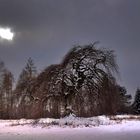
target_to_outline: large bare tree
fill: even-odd
[[[91,44],[83,46],[77,46],[71,49],[66,55],[63,60],[61,64],[63,67],[63,77],[62,81],[63,87],[62,85],[63,91],[63,95],[67,98],[65,99],[69,98],[70,94],[72,94],[80,98],[84,100],[85,93],[90,94],[90,98],[94,98],[94,103],[98,98],[100,92],[99,92],[103,85],[104,81],[104,79],[109,79],[105,81],[111,82],[112,78],[116,72],[118,75],[118,66],[116,62],[116,58],[114,54],[114,51],[105,49],[99,49],[95,47],[96,43],[93,44]]]
[[[52,113],[53,116],[54,112],[58,112],[59,116],[63,115],[67,115],[70,113],[74,113],[79,116],[89,116],[95,114],[100,114],[99,107],[102,108],[100,104],[101,104],[101,93],[106,90],[106,93],[114,87],[108,86],[109,85],[116,86],[114,75],[116,72],[118,75],[118,67],[116,61],[116,56],[114,55],[114,51],[105,49],[100,49],[95,47],[96,43],[83,46],[76,46],[69,51],[66,55],[61,63],[57,65],[52,65],[45,69],[37,78],[35,92],[38,96],[42,102],[46,103],[44,108],[49,110],[46,114],[46,116]],[[111,97],[112,99],[113,93],[112,94],[103,94]],[[63,108],[56,111],[57,107]],[[108,82],[105,87],[105,82]],[[57,101],[60,101],[59,105]],[[55,107],[54,104],[57,104]],[[51,107],[52,111],[50,111]]]

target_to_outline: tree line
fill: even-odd
[[[103,48],[97,48],[96,43],[92,44],[81,46],[76,46],[71,49],[64,57],[60,64],[51,65],[46,68],[40,73],[38,73],[34,63],[30,57],[27,62],[27,63],[20,74],[15,86],[13,86],[14,81],[14,77],[12,73],[6,68],[3,62],[0,62],[0,118],[5,119],[32,118],[50,117],[59,118],[70,114],[71,112],[77,116],[88,117],[98,115],[104,115],[127,114],[140,114],[140,90],[137,88],[135,100],[131,105],[131,95],[128,95],[126,88],[118,84],[116,80],[114,75],[119,73],[118,70],[118,66],[116,62],[116,57],[114,51]]]

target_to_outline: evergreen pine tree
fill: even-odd
[[[135,98],[134,102],[132,106],[133,106],[134,113],[136,114],[140,114],[140,89],[138,88],[136,92]]]
[[[32,90],[33,84],[35,80],[37,75],[37,71],[32,59],[30,58],[29,58],[25,67],[22,71],[20,75],[17,83],[16,88],[14,92],[16,97],[14,97],[15,103],[13,107],[13,108],[17,108],[16,112],[13,114],[16,114],[16,117],[22,118],[20,117],[26,117],[24,118],[28,117],[29,113],[29,109],[32,102],[31,101],[35,98],[32,95]]]
[[[16,88],[16,92],[19,94],[22,94],[31,95],[31,89],[34,81],[37,75],[37,71],[33,61],[31,58],[29,58],[25,67],[22,71],[19,77]]]
[[[10,113],[12,106],[12,94],[13,80],[14,80],[13,76],[11,72],[7,70],[6,69],[3,75],[3,81],[2,85],[3,93],[3,117],[7,119],[8,118],[10,118],[11,114]]]
[[[4,64],[5,63],[0,61],[0,118],[7,119],[10,117],[10,112],[12,104],[11,99],[12,101],[12,91],[13,81],[13,77],[12,73],[8,70],[7,69]]]

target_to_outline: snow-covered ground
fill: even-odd
[[[60,119],[52,119],[46,118],[48,119],[32,120],[27,120],[23,119],[19,120],[0,120],[0,140],[31,140],[134,140],[140,140],[140,122],[138,117],[136,116],[119,116],[107,117],[103,116],[88,118],[76,118],[72,116],[71,116],[58,120]]]

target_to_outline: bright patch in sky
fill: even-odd
[[[0,38],[3,39],[11,41],[13,40],[14,34],[11,30],[10,28],[4,28],[0,27]]]

